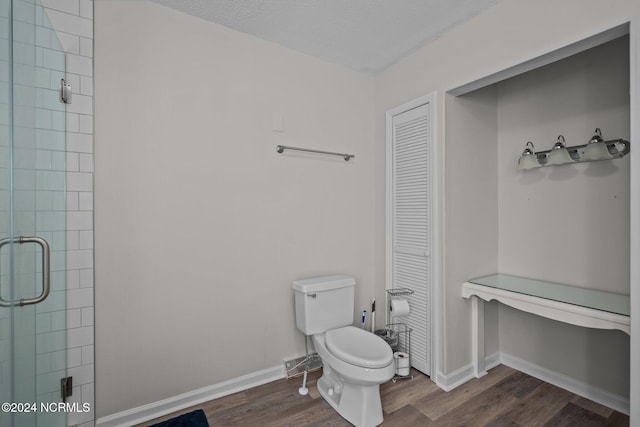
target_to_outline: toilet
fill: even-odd
[[[321,396],[346,420],[358,427],[376,426],[383,422],[383,417],[379,386],[392,378],[395,372],[392,350],[383,339],[374,334],[353,326],[354,314],[354,300],[355,278],[344,275],[327,276],[310,278],[294,281],[292,287],[295,294],[295,312],[297,328],[308,336],[312,336],[312,341],[318,354],[323,362],[323,374],[317,382],[317,388]]]

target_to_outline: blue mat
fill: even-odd
[[[149,427],[209,427],[207,419],[203,410],[199,409],[179,416],[166,421],[155,424]]]

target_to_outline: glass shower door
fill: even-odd
[[[0,0],[0,402],[5,404],[0,412],[0,425],[4,427],[41,426],[61,427],[66,425],[66,412],[56,404],[62,401],[61,380],[66,377],[66,260],[65,124],[65,105],[59,101],[59,85],[65,74],[65,54],[42,6],[35,0]]]

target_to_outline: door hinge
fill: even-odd
[[[72,380],[72,376],[70,376],[61,379],[61,397],[63,402],[66,402],[68,397],[72,396],[73,385]]]
[[[67,104],[70,104],[72,99],[72,90],[71,83],[67,82],[65,79],[61,79],[60,84],[60,92],[59,96],[60,102]]]

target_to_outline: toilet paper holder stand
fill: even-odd
[[[395,374],[392,380],[394,383],[399,379],[412,379],[411,368],[411,345],[410,340],[411,330],[406,323],[394,322],[387,323],[386,327],[391,333],[396,335],[397,339],[397,347],[394,351]],[[408,288],[393,288],[386,290],[388,300],[393,297],[408,296],[412,295],[414,291]],[[387,312],[389,305],[389,301],[387,302]]]

